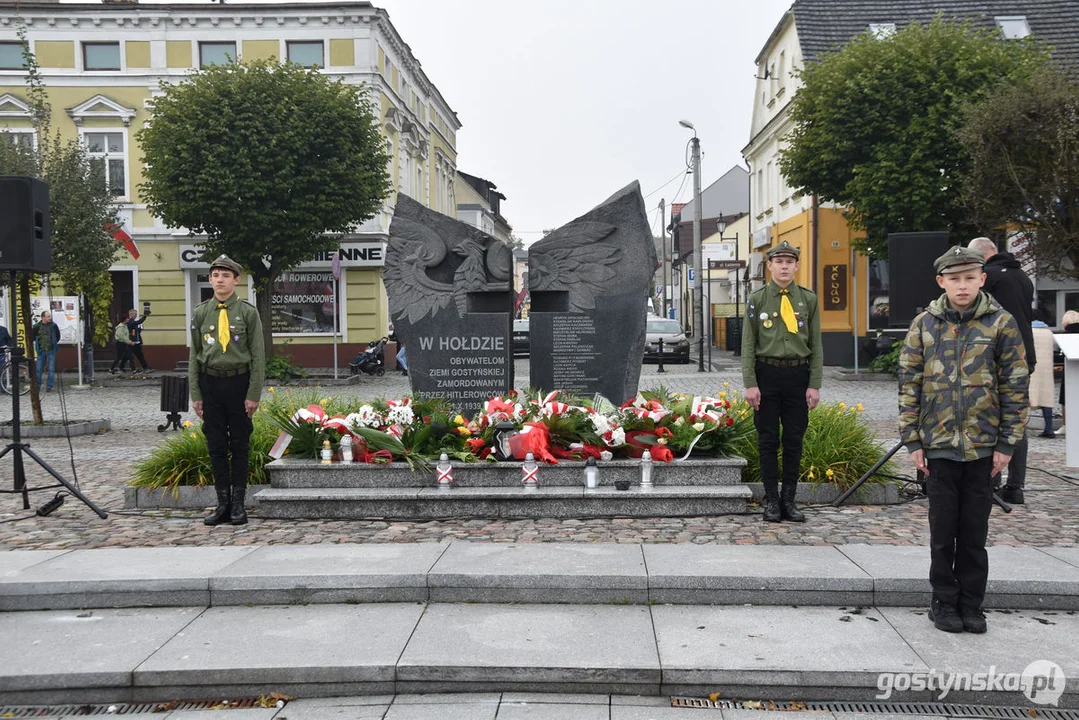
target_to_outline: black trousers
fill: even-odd
[[[776,493],[779,484],[778,452],[780,445],[780,425],[782,425],[783,469],[782,483],[786,486],[794,486],[798,483],[803,446],[803,438],[808,425],[808,407],[806,399],[810,371],[808,365],[786,368],[777,367],[758,362],[755,367],[757,380],[761,395],[760,409],[754,413],[754,421],[758,434],[758,445],[760,470],[766,492]]]
[[[1008,477],[1005,487],[1021,489],[1025,488],[1025,482],[1029,444],[1027,430],[1025,426],[1024,428],[1022,440],[1017,444],[1008,465]],[[993,480],[994,486],[999,485],[1002,477],[998,474]]]
[[[250,438],[253,428],[252,420],[247,415],[244,405],[251,377],[247,374],[223,378],[202,374],[198,380],[203,399],[203,431],[206,438],[214,480],[215,488],[222,491],[231,487],[243,488],[247,486],[250,448]]]
[[[148,365],[143,354],[142,345],[140,344],[133,343],[128,346],[131,354],[130,360],[132,369],[135,370],[135,357],[141,362],[143,369],[148,369]]]
[[[984,598],[988,575],[988,556],[985,548],[988,531],[988,522],[992,506],[992,457],[966,462],[938,459],[928,459],[930,475],[927,485],[929,504],[930,548],[931,552],[930,581],[934,598],[947,605],[980,608]]]
[[[130,357],[127,344],[117,343],[116,346],[116,357],[110,367],[110,371],[115,371],[118,367],[121,371],[130,361],[131,369],[134,369],[134,362]]]

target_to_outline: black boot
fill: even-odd
[[[229,522],[230,512],[230,488],[217,488],[216,492],[218,504],[214,511],[203,519],[204,524],[210,526],[215,526]]]
[[[231,525],[243,525],[248,523],[248,517],[244,506],[246,490],[246,487],[234,487],[232,491],[232,508],[229,520]]]
[[[795,501],[797,486],[796,484],[785,484],[782,488],[780,503],[780,512],[782,519],[794,522],[806,522],[805,516],[797,507]]]
[[[763,511],[762,518],[765,522],[781,522],[781,515],[778,492],[776,489],[765,489],[765,496],[762,502],[762,507]]]

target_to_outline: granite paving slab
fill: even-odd
[[[574,605],[430,604],[397,665],[398,691],[439,690],[451,685],[455,691],[496,689],[510,691],[656,693],[661,671],[648,607],[636,606]]]
[[[497,720],[610,720],[610,708],[606,705],[557,704],[517,703],[503,701],[499,707],[497,716]]]
[[[428,704],[400,704],[396,703],[387,710],[384,720],[490,720],[496,717],[499,704],[497,700],[490,702],[461,703],[447,704],[442,703]]]
[[[303,698],[290,701],[281,715],[289,720],[383,720],[386,712],[394,700],[393,695],[375,695],[371,696],[319,698]]]
[[[22,572],[29,568],[69,552],[64,550],[37,551],[25,550],[16,550],[5,552],[0,552],[0,582],[4,582],[10,578],[16,577]]]
[[[209,576],[252,552],[251,547],[158,547],[79,550],[57,556],[0,579],[0,610],[43,609],[62,609],[82,607],[182,606],[205,606],[209,604]]]
[[[431,600],[437,602],[473,601],[546,603],[551,602],[633,603],[639,604],[648,602],[648,580],[640,545],[588,545],[567,543],[517,544],[480,544],[457,542],[451,544],[428,575]]]
[[[998,673],[1021,673],[1036,661],[1049,661],[1059,666],[1066,679],[1064,692],[1073,696],[1079,693],[1079,655],[1076,651],[1076,640],[1079,636],[1079,615],[1074,611],[1036,610],[1017,610],[987,611],[988,632],[982,635],[944,633],[935,629],[923,608],[884,608],[879,611],[921,658],[926,665],[940,673],[987,673],[992,669]],[[1027,703],[1021,692],[993,693],[992,699],[1001,704]],[[985,701],[983,696],[953,691],[947,698],[953,702]],[[904,696],[897,693],[896,700],[906,700],[912,692]]]
[[[412,602],[428,600],[427,573],[448,547],[448,543],[425,543],[421,544],[352,544],[261,547],[209,578],[212,605],[372,602]]]
[[[734,604],[747,603],[775,605],[797,604],[816,605],[871,604],[873,599],[873,578],[832,546],[712,546],[684,544],[646,544],[642,546],[648,569],[650,600],[659,603],[697,604]]]
[[[989,557],[989,576],[984,607],[1079,609],[1079,577],[1076,573],[1076,567],[1034,548],[992,546],[987,549]],[[924,605],[930,601],[930,588],[928,577],[930,561],[928,546],[891,546],[839,545],[838,550],[875,578],[873,604],[880,606]]]
[[[138,665],[197,618],[204,608],[137,608],[127,609],[38,611],[0,614],[0,698],[9,703],[61,703],[73,698],[85,702],[85,690],[102,689],[112,691],[96,695],[117,700],[125,699],[132,684],[132,673]]]
[[[792,692],[791,699],[807,699],[823,689],[831,695],[841,688],[875,688],[880,672],[925,670],[927,666],[875,609],[854,609],[827,607],[709,606],[654,606],[652,610],[665,688],[696,688],[701,695],[718,690],[731,697],[728,687],[767,688],[767,692]]]
[[[204,696],[229,695],[228,688],[243,690],[293,688],[304,685],[319,687],[340,686],[343,692],[356,692],[344,688],[367,685],[373,693],[389,683],[392,691],[395,664],[425,607],[419,603],[380,604],[234,607],[210,608],[191,625],[139,665],[134,674],[135,685],[148,690],[140,695],[150,697],[155,689],[195,688]],[[324,691],[312,694],[341,694]]]
[[[1079,547],[1043,547],[1039,550],[1079,568]]]

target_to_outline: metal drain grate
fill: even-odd
[[[671,697],[671,707],[762,710],[763,711],[807,711],[897,715],[939,716],[957,718],[980,718],[999,720],[1079,720],[1079,710],[1074,710],[1039,707],[1035,709],[1025,707],[923,702],[817,702],[712,700],[708,698],[680,697]]]
[[[0,718],[74,717],[89,716],[113,716],[132,715],[140,713],[163,713],[182,710],[221,710],[272,707],[276,700],[271,698],[270,705],[265,705],[266,699],[257,697],[250,698],[205,700],[201,701],[176,701],[153,703],[78,704],[55,706],[0,706]]]

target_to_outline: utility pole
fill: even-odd
[[[662,302],[663,318],[669,317],[669,307],[668,288],[670,284],[671,262],[671,258],[668,252],[667,247],[665,213],[665,199],[661,198],[659,202],[659,208],[661,217],[662,259],[663,266],[662,269]]]
[[[700,171],[700,145],[699,140],[694,130],[694,136],[691,141],[691,158],[693,170],[694,200],[693,233],[693,267],[694,271],[693,292],[693,326],[698,338],[699,354],[698,372],[705,372],[704,357],[703,280],[703,263],[701,230],[702,214]]]

